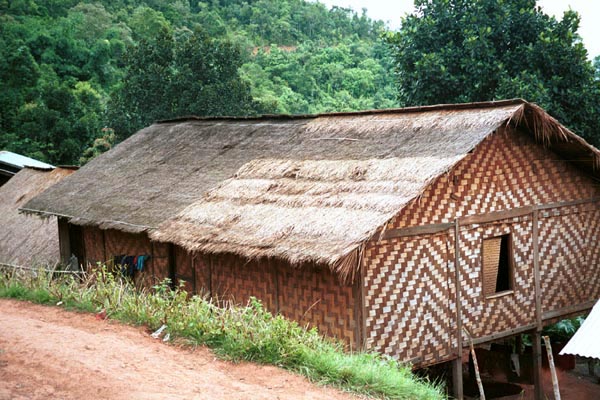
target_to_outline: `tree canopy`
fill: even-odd
[[[0,115],[0,147],[57,164],[69,164],[87,160],[107,148],[106,131],[114,129],[114,141],[120,141],[154,120],[187,115],[233,115],[263,113],[304,113],[392,106],[397,104],[387,48],[380,37],[384,25],[345,8],[328,9],[320,3],[301,0],[213,0],[209,1],[123,0],[55,0],[51,1],[25,0],[21,1],[0,1]]]
[[[399,32],[387,34],[387,42],[392,46],[400,102],[404,105],[416,105],[481,101],[519,97],[538,103],[563,123],[595,144],[600,144],[600,85],[596,72],[577,33],[580,20],[576,11],[566,11],[561,21],[544,14],[534,0],[416,0],[414,13],[403,19]]]

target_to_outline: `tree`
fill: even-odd
[[[594,68],[578,35],[579,17],[575,11],[567,11],[560,21],[543,13],[534,0],[415,0],[416,12],[403,19],[401,30],[386,37],[394,55],[400,103],[407,105],[480,101],[520,97],[536,102],[576,132],[595,144],[600,145],[600,135],[596,129],[600,124],[600,83],[595,78]]]
[[[109,124],[116,132],[118,137],[123,138],[129,136],[137,130],[157,120],[186,115],[206,116],[211,115],[247,115],[256,113],[258,107],[251,98],[249,86],[240,77],[238,70],[241,64],[241,55],[239,50],[229,42],[210,38],[200,31],[180,31],[173,35],[169,29],[161,29],[152,39],[143,39],[127,53],[124,79],[112,97],[108,109]]]

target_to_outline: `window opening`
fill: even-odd
[[[512,267],[513,263],[512,259],[511,238],[510,234],[499,236],[483,240],[483,263],[484,295],[489,296],[502,292],[508,291],[513,289],[512,280]]]

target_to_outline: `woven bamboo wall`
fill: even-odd
[[[306,265],[301,268],[294,268],[282,263],[278,267],[278,303],[281,314],[304,325],[316,326],[322,334],[339,338],[355,347],[357,342],[356,332],[357,328],[355,317],[355,303],[354,292],[351,286],[342,284],[328,269],[320,269]]]
[[[443,234],[373,241],[368,244],[364,257],[365,277],[364,282],[366,315],[365,328],[367,347],[392,355],[402,360],[416,360],[419,366],[453,358],[455,338],[454,234],[451,230]],[[591,198],[600,194],[597,184],[555,154],[537,144],[527,134],[511,131],[500,131],[487,138],[449,173],[439,178],[415,201],[403,210],[389,223],[388,228],[399,228],[453,222],[456,217],[476,215],[528,206]],[[527,215],[493,223],[462,227],[460,235],[461,297],[465,325],[476,338],[535,323],[532,241],[532,217]],[[600,215],[595,206],[586,205],[540,212],[539,228],[543,308],[546,312],[599,297],[600,283],[599,256]],[[512,232],[514,260],[513,293],[495,298],[486,298],[483,291],[482,250],[483,239]]]
[[[451,356],[451,333],[450,328],[454,314],[449,306],[451,301],[448,285],[450,280],[447,262],[449,251],[449,243],[444,234],[426,237],[406,238],[399,240],[389,240],[368,248],[365,254],[365,258],[368,268],[365,275],[366,333],[366,347],[381,352],[405,361],[412,361],[416,364],[431,363]]]
[[[86,257],[85,264],[86,268],[95,267],[99,264],[105,264],[107,260],[107,257],[105,253],[105,247],[103,231],[95,227],[85,227],[83,230],[83,235]]]
[[[178,285],[182,282],[184,282],[184,289],[189,293],[196,293],[196,284],[195,269],[192,260],[192,256],[189,252],[178,246],[174,246],[175,274],[176,284]]]
[[[321,333],[339,338],[351,346],[356,346],[356,329],[354,292],[352,287],[341,284],[329,270],[308,265],[295,268],[284,262],[264,259],[248,261],[233,255],[211,256],[212,296],[224,300],[232,300],[240,304],[246,304],[251,295],[260,299],[268,310],[274,313],[279,312],[283,315],[302,324],[317,327]]]
[[[189,255],[192,256],[195,275],[195,292],[200,295],[205,295],[210,296],[211,290],[211,281],[210,258],[207,256],[203,257],[197,254],[193,255]]]
[[[560,210],[560,215],[556,212],[551,212],[544,218],[539,219],[540,236],[548,239],[540,247],[540,267],[542,284],[542,308],[544,312],[565,308],[572,305],[600,298],[600,211],[597,205],[581,205]]]
[[[151,275],[153,283],[163,282],[162,281],[167,278],[170,278],[169,263],[169,244],[156,242],[151,242],[152,250],[152,259],[151,259],[149,272]]]
[[[211,287],[213,297],[224,300],[230,300],[239,304],[246,304],[251,296],[259,298],[267,309],[272,311],[276,309],[276,276],[265,260],[254,260],[248,261],[232,255],[211,256],[212,263],[211,270]]]
[[[165,278],[169,277],[169,245],[160,243],[151,242],[146,234],[132,234],[123,232],[116,230],[107,230],[103,231],[95,227],[83,227],[83,235],[87,266],[96,266],[98,262],[112,266],[113,257],[117,255],[149,255],[152,257],[146,262],[144,271],[141,273],[136,273],[135,280],[138,285],[149,287],[161,281]],[[186,266],[184,257],[182,264]]]

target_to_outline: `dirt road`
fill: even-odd
[[[150,337],[148,332],[143,329],[97,319],[92,315],[69,312],[53,307],[45,307],[17,301],[0,300],[0,399],[237,399],[357,399],[347,394],[309,384],[305,379],[274,367],[258,366],[246,363],[234,364],[217,360],[208,349],[201,348],[193,350],[166,345]]]

